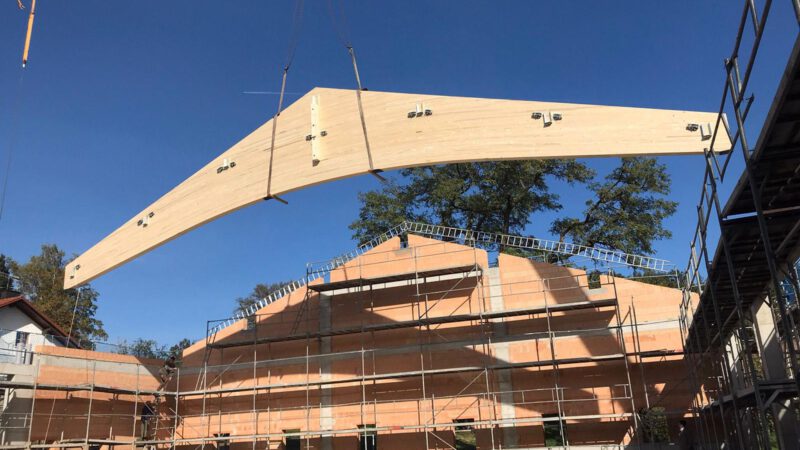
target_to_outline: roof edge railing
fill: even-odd
[[[440,225],[434,225],[406,220],[348,252],[320,263],[308,263],[306,277],[291,282],[268,295],[233,317],[209,322],[208,337],[238,321],[253,315],[262,308],[297,290],[312,281],[324,277],[334,270],[394,237],[410,233],[460,241],[467,245],[491,244],[530,250],[538,250],[570,256],[582,257],[612,264],[618,264],[665,273],[675,270],[674,265],[667,260],[647,256],[630,254],[615,250],[539,238],[477,231]]]

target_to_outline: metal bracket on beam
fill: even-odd
[[[707,140],[711,138],[713,133],[713,130],[710,123],[701,124],[695,123],[689,123],[686,127],[686,131],[693,132],[700,131],[701,140]]]
[[[141,218],[137,221],[137,226],[141,226],[142,228],[146,228],[149,224],[149,219],[151,219],[155,214],[151,211],[145,216]]]
[[[379,169],[374,169],[376,170],[371,170],[370,173],[372,175],[381,181],[385,182],[386,180],[386,178],[379,174],[383,172],[383,170]]]
[[[327,136],[327,131],[320,131],[319,116],[320,107],[319,98],[317,95],[311,97],[311,121],[310,134],[305,136],[306,141],[310,142],[312,163],[315,166],[319,164],[322,158],[322,154],[318,137],[323,137]]]
[[[232,160],[228,160],[226,157],[221,164],[216,170],[217,174],[219,174],[227,170],[236,166],[236,162]]]
[[[288,205],[288,201],[285,200],[281,198],[276,195],[269,195],[271,196],[264,197],[263,201],[264,200],[267,201],[271,199],[273,199],[283,204]]]
[[[546,112],[541,112],[537,111],[532,113],[531,118],[535,120],[543,120],[543,127],[548,127],[552,125],[553,121],[558,121],[562,120],[563,116],[561,113],[548,111]]]
[[[431,116],[433,113],[432,109],[426,108],[424,103],[415,103],[415,108],[407,113],[407,118],[413,118],[425,116]]]
[[[701,124],[700,127],[701,139],[703,140],[707,140],[711,138],[712,134],[712,129],[710,123],[705,123],[707,124]]]
[[[81,267],[79,263],[78,265],[74,266],[69,277],[70,279],[74,279],[77,272]]]

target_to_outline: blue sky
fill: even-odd
[[[21,85],[19,64],[27,16],[9,1],[0,6],[0,153],[2,164],[16,139],[5,214],[0,223],[0,251],[24,262],[44,243],[56,243],[70,254],[82,252],[273,115],[278,98],[266,95],[244,95],[244,91],[277,91],[292,23],[292,2],[222,1],[131,2],[39,0],[29,65]],[[730,53],[741,9],[738,1],[614,2],[427,2],[410,0],[402,2],[344,1],[348,33],[357,52],[364,86],[376,90],[710,111],[718,109],[724,77],[722,59]],[[266,202],[235,213],[192,232],[92,283],[102,293],[98,313],[113,341],[145,336],[168,344],[182,337],[202,337],[206,320],[229,316],[235,297],[246,295],[255,283],[302,277],[306,262],[328,258],[354,247],[347,225],[357,216],[357,193],[380,186],[371,176],[327,184],[288,195],[289,205]],[[305,92],[315,86],[353,88],[355,83],[349,59],[331,24],[325,0],[308,0],[295,62],[289,75],[288,91]],[[756,96],[750,123],[753,143],[777,85],[797,27],[788,1],[775,2],[751,87]],[[679,212],[666,223],[675,238],[657,243],[657,255],[685,266],[695,221],[703,164],[702,157],[663,157],[673,179],[673,198],[680,202]],[[567,214],[582,210],[587,194],[583,190],[555,184]],[[558,213],[536,216],[527,231],[546,237],[549,224]],[[617,160],[590,160],[590,165],[604,174]]]

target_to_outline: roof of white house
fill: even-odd
[[[67,339],[68,335],[64,330],[45,314],[37,309],[33,304],[20,295],[18,296],[0,299],[0,310],[5,308],[14,306],[29,317],[32,321],[41,327],[45,333],[62,338]],[[80,345],[74,337],[69,337],[71,347],[80,348]]]

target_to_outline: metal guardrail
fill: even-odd
[[[333,270],[351,260],[369,251],[378,245],[396,236],[403,234],[406,230],[406,224],[409,222],[403,222],[380,235],[362,244],[355,249],[337,257],[327,262],[324,266],[319,269],[309,273],[306,277],[292,282],[271,293],[266,297],[252,305],[243,312],[238,313],[232,317],[215,322],[213,326],[209,325],[207,332],[207,336],[211,336],[236,322],[254,314],[260,309],[270,304],[304,286],[308,283],[325,276]]]
[[[405,221],[372,239],[362,244],[353,250],[318,264],[309,263],[306,277],[292,282],[271,293],[266,297],[230,318],[209,322],[207,330],[207,338],[221,330],[256,313],[260,309],[278,300],[311,282],[325,276],[337,268],[360,256],[393,237],[408,233],[412,233],[459,241],[469,245],[489,244],[531,250],[538,250],[570,256],[583,257],[611,264],[618,264],[665,273],[673,271],[675,266],[667,260],[651,257],[631,254],[614,250],[538,238],[475,231],[453,227],[426,224],[421,222]]]
[[[66,340],[63,336],[31,332],[25,332],[28,336],[28,341],[24,344],[16,344],[15,337],[9,338],[9,336],[14,336],[19,330],[6,329],[0,328],[0,363],[25,364],[31,364],[33,355],[36,353],[34,350],[36,346],[66,346]],[[81,340],[79,343],[83,349],[87,349],[101,352],[122,354],[126,354],[127,347],[124,343],[118,344],[102,341]]]
[[[58,336],[21,330],[0,328],[0,363],[23,364],[31,364],[35,346],[48,346],[63,345],[64,338]],[[26,336],[24,342],[17,341],[19,333],[23,333]]]
[[[438,226],[415,222],[405,222],[408,232],[460,240],[468,244],[492,244],[529,250],[545,251],[570,256],[577,256],[614,264],[618,264],[660,272],[671,272],[674,268],[673,264],[667,260],[647,256],[630,254],[616,250],[558,241],[536,238],[467,230],[453,227]]]

